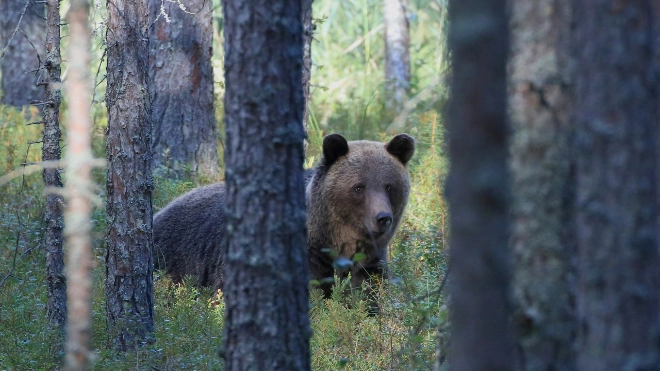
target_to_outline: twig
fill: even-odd
[[[92,100],[91,104],[93,105],[96,101],[95,98],[96,92],[96,88],[106,79],[107,75],[107,74],[102,77],[100,81],[98,79],[103,62],[107,54],[107,48],[103,47],[103,53],[100,59],[96,73],[94,78],[95,82],[94,87],[92,93]]]
[[[20,25],[25,14],[30,4],[30,2],[31,1],[27,0],[24,8],[20,16],[17,24],[16,27],[12,33],[11,33],[7,44],[0,54],[0,59],[2,59],[3,58],[12,42],[15,35],[19,29]]]
[[[40,171],[45,168],[58,168],[62,165],[63,161],[51,160],[53,161],[45,161],[32,163],[28,162],[24,162],[25,166],[22,168],[14,170],[0,177],[0,186],[4,185],[13,179],[19,176],[24,175],[22,176],[28,175],[32,173]],[[104,167],[106,163],[105,159],[92,159],[89,164],[90,166],[95,167]]]
[[[165,9],[165,2],[178,4],[178,6],[183,12],[191,15],[195,15],[201,12],[206,4],[206,0],[203,3],[200,9],[196,12],[192,12],[188,11],[184,4],[182,4],[180,0],[161,0],[161,4],[159,13],[153,23],[149,27],[153,26],[161,17],[168,23],[172,22],[171,21]]]
[[[16,239],[15,248],[12,266],[8,273],[6,274],[0,282],[0,290],[8,278],[12,277],[17,279],[22,281],[22,279],[13,275],[13,273],[16,267],[17,262],[21,259],[27,254],[39,246],[39,245],[34,246],[27,249],[18,257],[19,244],[20,240],[20,235],[22,228],[22,222],[20,216],[17,210],[16,215],[18,221],[19,227],[16,232]]]
[[[16,241],[14,254],[12,266],[10,270],[0,282],[0,289],[4,284],[4,283],[9,277],[13,277],[12,274],[15,269],[17,260],[19,245],[21,228],[19,227],[16,232]],[[17,216],[19,221],[19,226],[20,224],[20,217],[17,212]]]
[[[20,29],[18,29],[24,37],[32,47],[34,49],[38,64],[39,68],[37,71],[40,69],[41,69],[41,59],[39,53],[39,52],[36,47],[25,33]]]
[[[449,276],[451,265],[448,265],[445,275],[442,280],[439,288],[426,294],[420,296],[412,299],[413,301],[411,302],[419,302],[427,299],[430,297],[438,295],[442,292]]]
[[[43,102],[37,101],[31,101],[30,104],[35,106],[46,105],[51,105],[55,103],[52,101],[41,101]]]

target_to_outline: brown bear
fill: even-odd
[[[334,273],[338,264],[347,267],[338,274],[345,277],[351,272],[352,286],[358,287],[376,277],[387,277],[386,263],[388,246],[400,223],[409,196],[410,184],[406,165],[413,155],[415,146],[414,139],[406,134],[397,135],[386,143],[367,141],[348,141],[339,134],[330,134],[323,139],[323,157],[318,166],[306,173],[306,193],[309,263],[312,277],[319,282],[327,297],[331,292],[331,284],[327,283]],[[156,269],[164,269],[176,283],[186,275],[193,276],[199,286],[222,287],[223,248],[221,243],[224,224],[224,206],[225,184],[219,183],[196,189],[177,198],[154,216],[154,240]],[[362,258],[351,266],[350,261],[358,256]]]

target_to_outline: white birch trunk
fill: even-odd
[[[406,100],[410,82],[409,31],[409,24],[406,16],[407,0],[383,0],[383,13],[385,29],[385,70],[387,103],[388,109],[396,113],[400,112]]]

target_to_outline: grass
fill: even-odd
[[[429,92],[417,100],[405,119],[405,129],[416,137],[418,150],[410,164],[412,187],[408,208],[400,230],[391,247],[390,268],[393,278],[382,286],[379,298],[381,315],[367,317],[366,304],[359,294],[325,300],[314,290],[310,304],[312,363],[314,370],[429,370],[439,354],[445,354],[449,324],[446,297],[438,290],[446,273],[447,207],[440,193],[447,170],[442,122],[438,113],[447,95],[441,80],[447,63],[443,56],[443,1],[410,0],[411,60],[413,64],[412,97]],[[313,98],[311,104],[310,131],[307,166],[318,160],[322,136],[336,131],[351,139],[387,140],[391,135],[384,133],[394,118],[386,116],[382,101],[383,73],[382,19],[379,12],[363,9],[379,9],[381,2],[376,0],[354,0],[343,2],[316,0],[314,10],[318,25],[314,42]],[[59,335],[49,327],[45,316],[46,290],[42,240],[44,195],[40,172],[15,178],[0,189],[0,370],[54,370],[61,364],[61,353],[54,347]],[[124,354],[108,350],[103,287],[103,272],[105,220],[103,209],[96,209],[93,215],[95,247],[92,349],[95,353],[94,370],[217,370],[223,367],[218,352],[221,346],[224,308],[222,298],[209,290],[200,290],[188,284],[175,285],[159,273],[155,280],[155,344]],[[22,111],[0,106],[0,176],[21,167],[22,163],[38,162],[41,158],[39,144],[28,144],[40,139],[40,127],[25,124],[34,121],[38,112],[26,109]],[[157,169],[154,204],[156,211],[178,195],[212,179],[167,179]],[[94,146],[95,156],[104,157],[104,133],[106,122],[103,104],[94,104]],[[93,173],[97,184],[105,185],[103,169]],[[216,73],[222,68],[219,51],[213,62]],[[97,88],[97,100],[103,97],[104,85]],[[219,77],[216,92],[221,96],[223,86]],[[222,118],[222,106],[218,105],[218,117]]]
[[[357,296],[347,300],[337,297],[325,301],[313,292],[310,314],[313,328],[312,348],[314,369],[380,370],[389,369],[428,369],[435,356],[436,327],[446,324],[447,311],[443,297],[435,293],[446,268],[446,253],[444,249],[444,203],[438,195],[438,182],[444,174],[438,144],[430,141],[431,145],[419,154],[411,166],[413,186],[408,212],[392,248],[391,268],[394,279],[382,288],[380,300],[382,315],[367,317],[366,303]],[[46,290],[44,280],[44,253],[41,244],[43,193],[39,173],[3,185],[0,196],[0,273],[2,278],[11,270],[15,257],[17,264],[0,289],[0,369],[55,369],[61,356],[50,349],[58,335],[49,329],[45,316]],[[173,285],[166,277],[158,276],[155,282],[156,344],[134,352],[121,355],[107,349],[107,341],[102,283],[103,235],[105,225],[102,209],[93,214],[96,233],[96,257],[93,323],[93,347],[96,351],[95,370],[138,369],[155,365],[160,369],[221,369],[222,364],[217,352],[221,345],[223,302],[207,290],[200,290],[189,285]],[[159,208],[178,195],[194,188],[196,184],[188,180],[168,180],[159,177],[153,203]],[[2,159],[10,160],[9,152],[13,151],[13,167],[18,167],[23,160],[16,154],[27,153],[25,145],[2,142]],[[17,120],[14,136],[24,142],[35,139],[39,134]],[[8,165],[3,162],[0,166],[6,169]]]

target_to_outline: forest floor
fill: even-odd
[[[391,246],[390,257],[391,279],[383,285],[378,298],[382,313],[371,317],[367,315],[366,303],[358,293],[345,297],[338,295],[325,301],[315,289],[311,293],[310,313],[313,335],[311,343],[313,370],[426,370],[432,367],[437,351],[445,352],[448,328],[448,312],[443,293],[438,291],[446,272],[447,208],[440,191],[447,171],[442,132],[435,114],[420,115],[427,130],[417,135],[418,150],[410,166],[412,189],[409,204],[400,229]],[[0,350],[0,370],[48,370],[58,368],[62,355],[53,349],[58,340],[58,332],[50,329],[46,317],[45,253],[42,240],[44,225],[43,221],[44,191],[40,171],[17,177],[0,187]],[[95,356],[93,368],[99,370],[211,370],[222,369],[222,361],[217,352],[221,347],[224,309],[221,294],[186,284],[172,284],[162,272],[157,272],[155,282],[155,344],[122,355],[108,349],[104,302],[103,280],[105,215],[102,206],[93,213],[95,266],[93,272],[94,281],[92,343]],[[40,146],[29,143],[40,140],[40,128],[25,125],[36,113],[0,107],[0,176],[40,159]],[[171,180],[159,175],[157,170],[154,206],[156,211],[180,194],[214,179],[187,179]],[[101,206],[104,195],[103,170],[97,170],[95,174]],[[102,152],[102,129],[95,130],[95,152]],[[316,156],[311,149],[309,164]],[[319,144],[312,139],[310,149]],[[312,137],[321,137],[321,133],[312,133]]]

